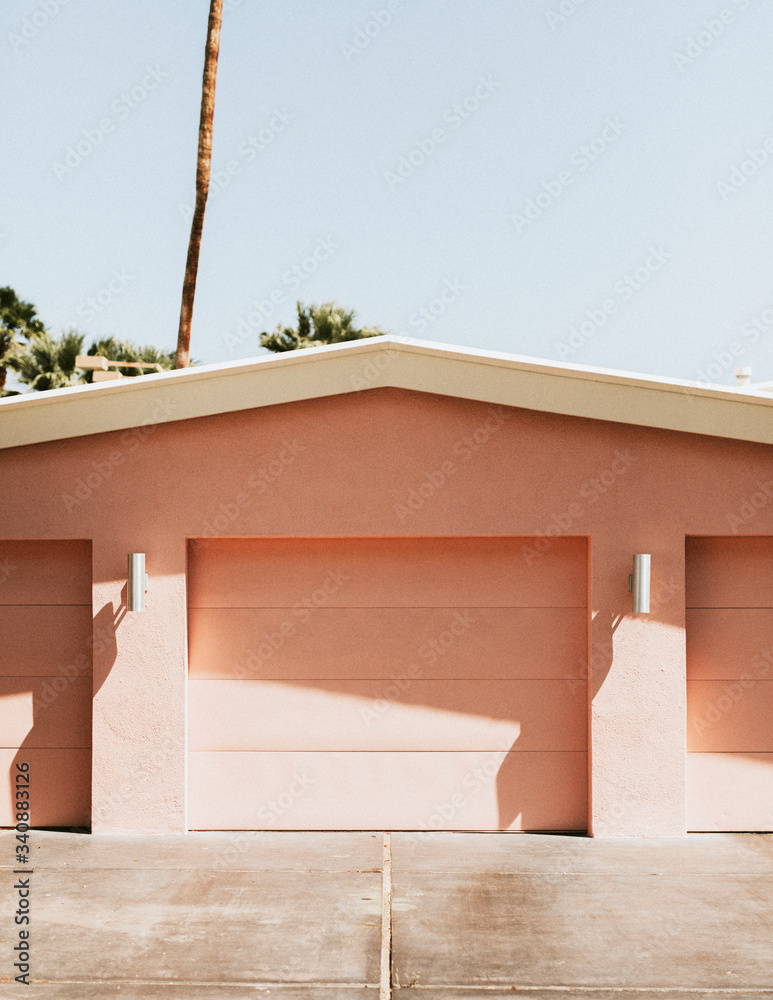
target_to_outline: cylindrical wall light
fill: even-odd
[[[634,554],[633,559],[633,572],[629,578],[629,588],[633,596],[633,613],[650,613],[650,580],[651,558],[650,554]]]
[[[145,570],[145,553],[129,553],[128,558],[128,610],[134,612],[141,612],[145,610],[146,575]]]

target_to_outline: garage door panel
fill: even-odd
[[[48,676],[59,673],[71,676],[90,676],[92,667],[92,611],[90,606],[52,606],[48,607],[26,606],[0,606],[0,634],[3,644],[0,660],[0,676]]]
[[[317,681],[312,685],[233,680],[228,682],[191,680],[189,690],[190,749],[195,750],[319,750],[490,750],[505,747],[518,751],[587,749],[587,697],[585,684],[579,681],[427,680],[409,678],[401,684],[387,681]]]
[[[773,753],[687,753],[687,830],[695,832],[720,831],[741,831],[756,832],[773,831]]]
[[[503,829],[584,830],[587,824],[587,753],[431,753],[335,753],[191,753],[189,765],[191,784],[189,811],[191,829],[313,829],[498,830]],[[245,794],[245,789],[260,789],[259,794]]]
[[[35,677],[31,678],[0,678],[0,739],[6,748],[20,747],[25,741],[32,746],[40,748],[87,748],[91,746],[91,704],[92,678],[57,678]],[[54,688],[53,681],[60,683]]]
[[[688,608],[773,608],[773,538],[768,536],[730,537],[713,537],[687,538],[686,553],[689,569],[686,582],[686,600]]]
[[[292,607],[296,605],[350,607],[585,607],[587,603],[586,539],[556,538],[544,553],[536,553],[529,538],[478,537],[474,538],[244,539],[197,540],[191,543],[189,554],[190,607]]]
[[[587,669],[586,609],[580,608],[321,608],[302,618],[283,608],[191,609],[189,621],[189,670],[191,678],[365,678],[398,676],[412,668],[425,678],[459,677],[476,678],[586,678]]]
[[[758,679],[773,678],[773,609],[688,609],[686,619],[687,675],[689,680],[724,680],[751,676]]]
[[[686,540],[686,585],[688,609],[686,615],[687,683],[687,826],[690,831],[718,830],[741,831],[773,830],[773,751],[773,536],[724,536],[692,538]]]
[[[92,575],[91,544],[88,540],[44,540],[0,541],[0,635],[2,643],[0,658],[0,766],[13,779],[16,761],[30,763],[31,826],[88,826],[90,819],[92,684]],[[13,826],[16,822],[9,792],[0,799],[0,826]]]
[[[90,542],[79,540],[0,541],[0,605],[92,605]]]
[[[88,826],[90,822],[91,772],[91,751],[87,749],[57,749],[23,748],[21,750],[0,748],[0,771],[8,775],[8,788],[10,793],[11,779],[15,780],[17,762],[29,763],[31,815],[31,827],[53,827]],[[0,826],[9,827],[16,824],[12,798],[8,792],[0,798]]]
[[[586,829],[587,821],[587,540],[561,537],[540,554],[531,537],[225,539],[191,541],[189,549],[189,759],[190,823],[194,829]]]
[[[710,752],[773,752],[773,681],[760,681],[749,678],[742,681],[688,681],[688,747],[691,751]]]

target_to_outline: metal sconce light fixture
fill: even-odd
[[[128,611],[135,612],[141,612],[145,610],[145,595],[147,588],[147,575],[145,571],[145,553],[129,553],[128,558]]]
[[[650,613],[650,576],[651,558],[650,554],[634,554],[633,559],[633,573],[629,575],[629,589],[633,596],[633,613]]]

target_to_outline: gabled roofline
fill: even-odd
[[[0,447],[6,448],[150,425],[387,386],[580,417],[773,444],[773,396],[754,387],[711,387],[700,383],[585,366],[391,336],[376,338],[204,366],[0,399]]]

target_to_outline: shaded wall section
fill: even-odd
[[[0,540],[0,743],[0,767],[8,777],[0,805],[0,826],[12,826],[16,824],[15,780],[16,763],[29,763],[31,826],[88,826],[90,822],[92,665],[91,543],[83,540]]]
[[[770,536],[734,537],[688,537],[686,545],[687,599],[687,699],[688,717],[687,828],[694,831],[773,831],[773,540]]]

